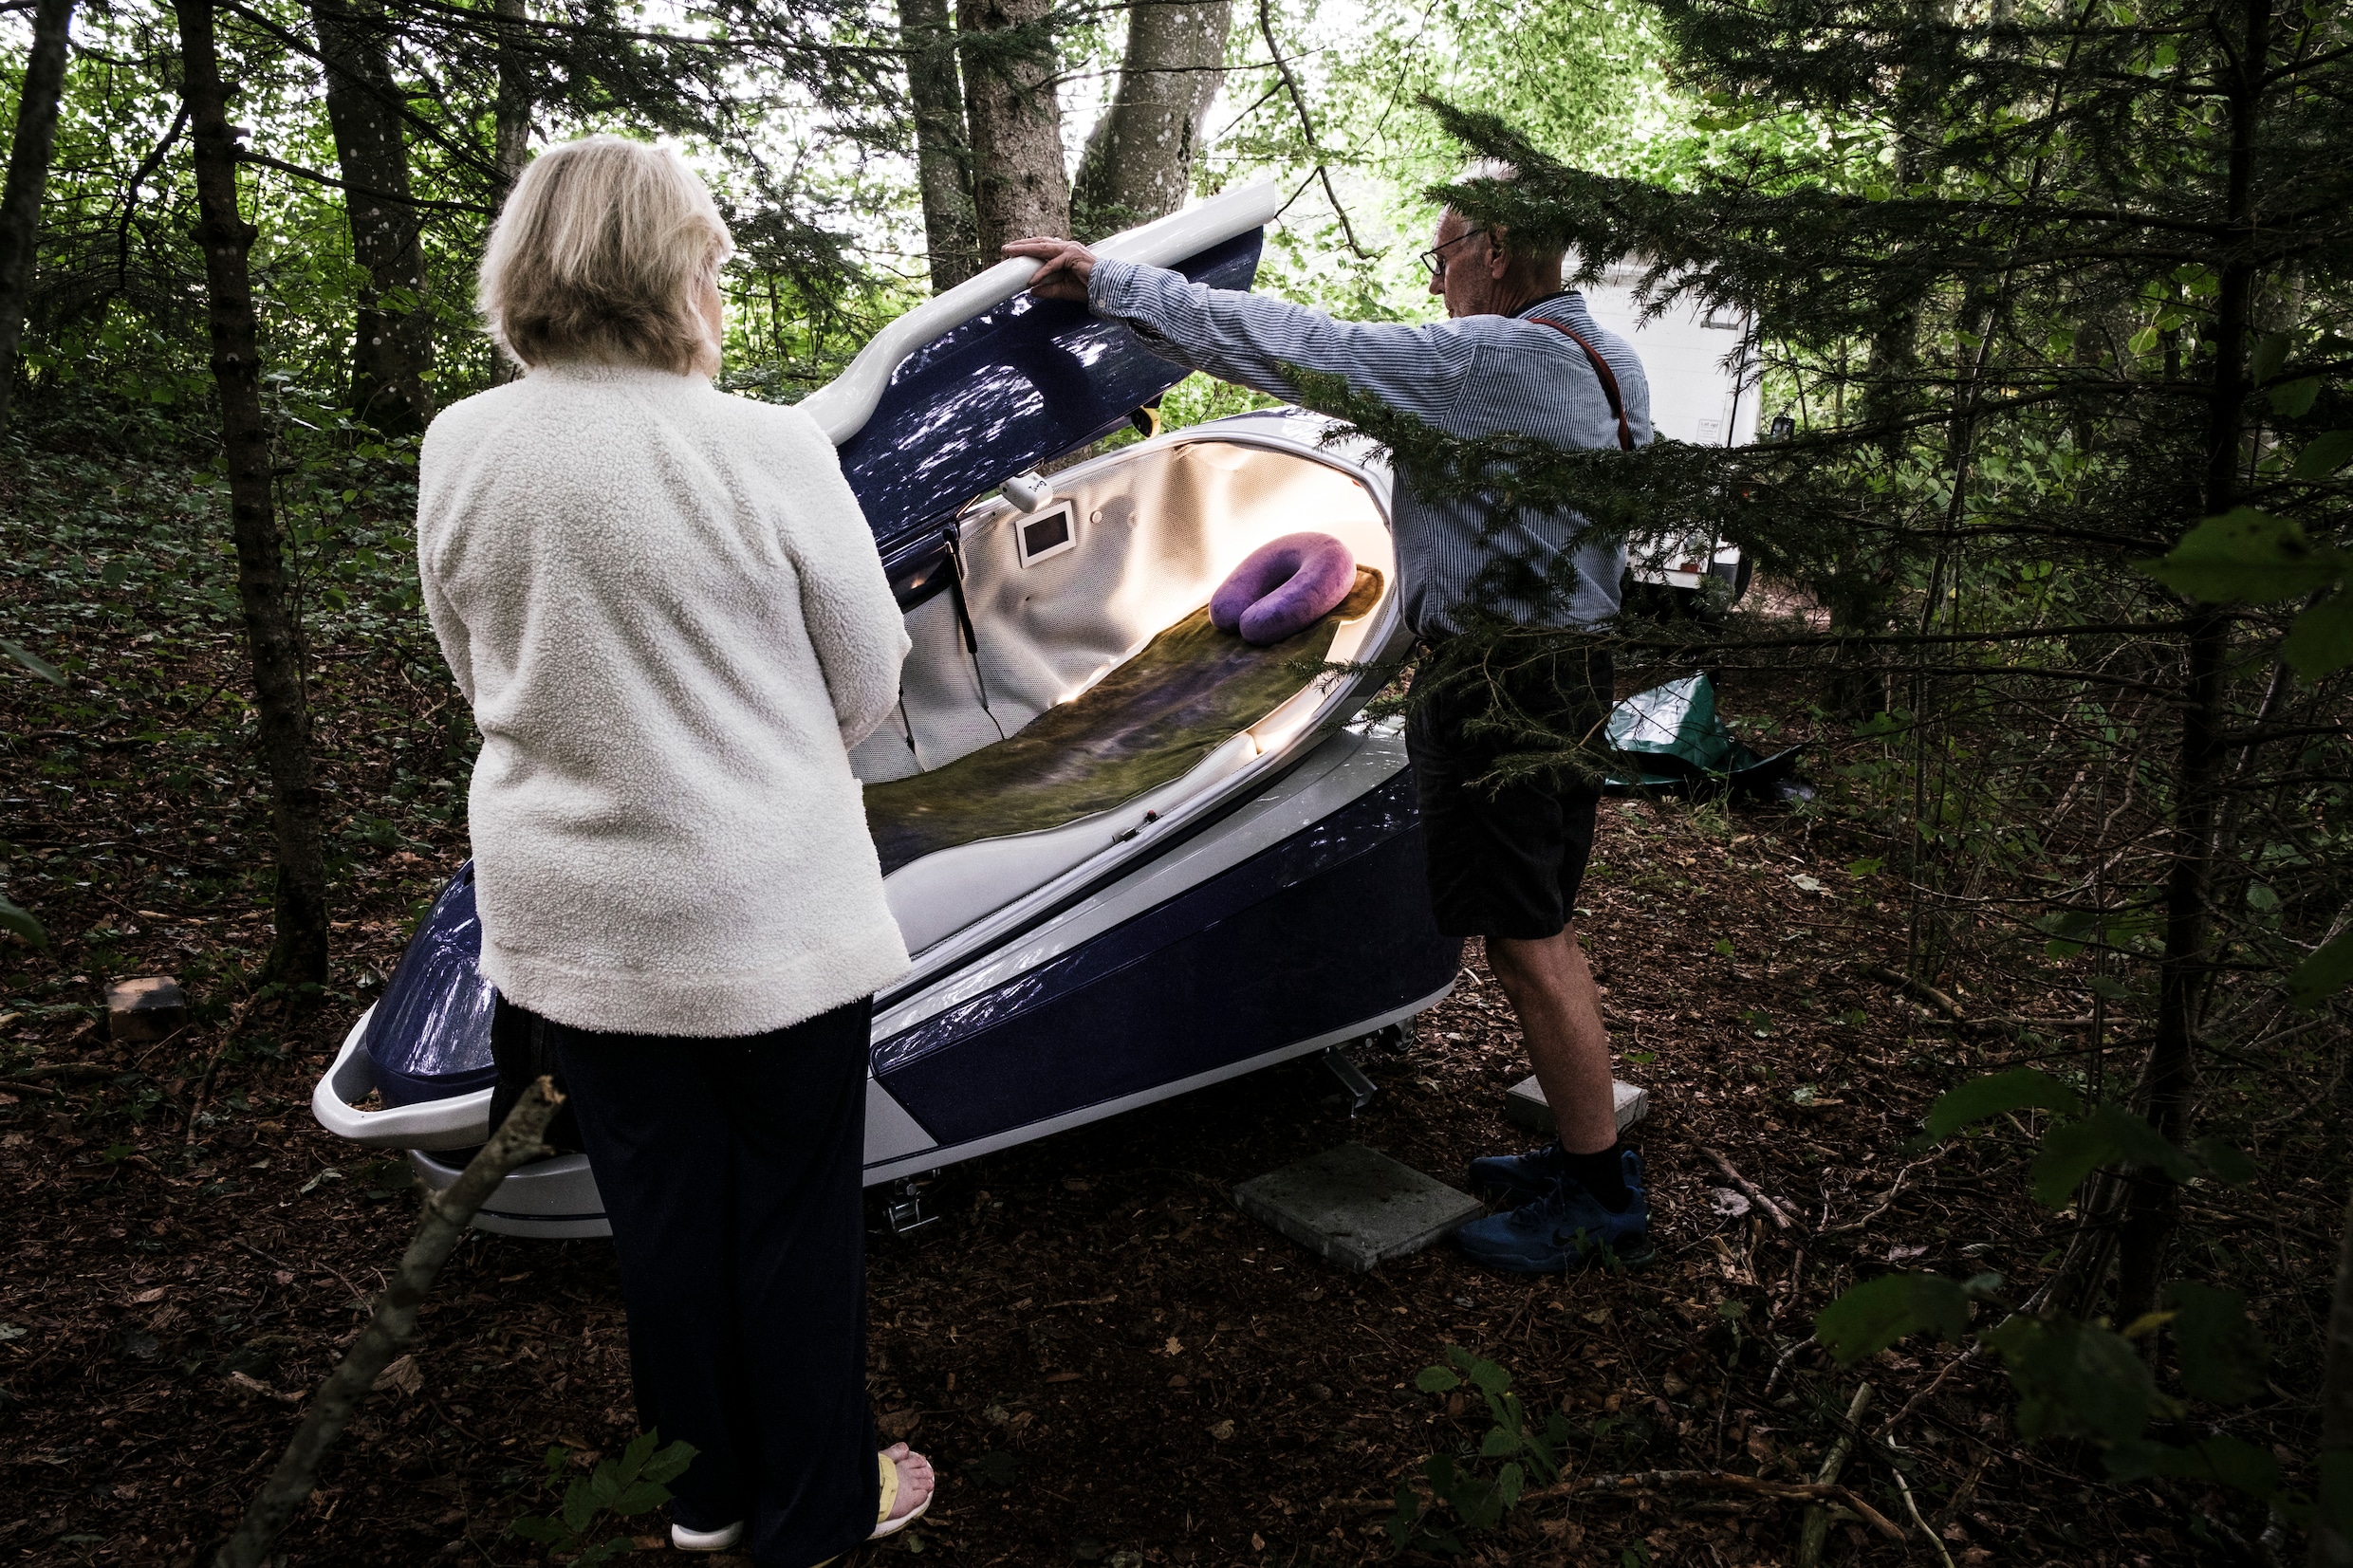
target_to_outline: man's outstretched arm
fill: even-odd
[[[1135,325],[1157,355],[1292,402],[1301,395],[1285,375],[1286,365],[1336,375],[1392,407],[1434,419],[1447,415],[1473,369],[1477,346],[1453,324],[1358,323],[1338,321],[1319,311],[1251,292],[1213,289],[1171,270],[1094,256],[1073,242],[1038,238],[1006,246],[1007,254],[1036,257],[1047,262],[1030,287],[1047,298],[1084,300],[1096,314]]]

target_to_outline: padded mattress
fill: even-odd
[[[1220,745],[1262,719],[1316,677],[1342,622],[1364,616],[1379,602],[1381,575],[1360,567],[1355,588],[1334,612],[1292,637],[1260,648],[1212,625],[1206,606],[1176,623],[1075,699],[1049,709],[1013,735],[926,772],[864,787],[865,810],[884,874],[956,844],[1065,826],[1181,778]]]

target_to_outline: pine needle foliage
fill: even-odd
[[[1673,181],[1597,174],[1487,113],[1431,103],[1468,152],[1515,165],[1516,178],[1465,180],[1431,192],[1476,220],[1568,248],[1575,281],[1636,277],[1652,312],[1747,311],[1758,326],[1764,404],[1788,434],[1752,447],[1561,452],[1509,435],[1462,443],[1322,380],[1309,396],[1393,450],[1404,483],[1443,494],[1482,493],[1497,516],[1566,503],[1616,536],[1729,538],[1811,616],[1736,616],[1719,629],[1627,618],[1601,638],[1490,621],[1454,665],[1516,665],[1567,643],[1603,641],[1653,674],[1777,666],[1808,670],[1825,717],[1849,726],[1851,767],[1828,810],[1883,837],[1903,877],[1911,969],[1930,979],[1963,955],[2085,988],[2100,1023],[2075,1068],[2090,1097],[2129,1103],[2169,1146],[2187,1147],[2212,1083],[2304,1070],[2282,1009],[2323,1001],[2330,942],[2345,929],[2353,602],[2344,587],[2353,436],[2353,42],[2343,4],[2132,0],[1650,0],[1676,86],[1707,101],[1719,149]],[[2062,1299],[2078,1308],[2099,1299],[2112,1263],[2124,1321],[2157,1307],[2179,1185],[2166,1162],[2130,1158],[2093,1190],[2103,1237]],[[1513,714],[1528,768],[1566,756],[1579,741]]]

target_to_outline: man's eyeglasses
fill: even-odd
[[[1430,276],[1435,280],[1444,276],[1448,264],[1444,251],[1473,237],[1488,232],[1484,228],[1471,230],[1432,249],[1419,253],[1419,259]]]

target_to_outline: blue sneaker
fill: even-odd
[[[1542,1197],[1567,1175],[1566,1155],[1557,1139],[1523,1154],[1482,1157],[1470,1162],[1468,1185],[1473,1192],[1491,1197],[1516,1207]]]
[[[1534,1274],[1566,1272],[1602,1259],[1628,1268],[1653,1262],[1657,1253],[1647,1234],[1648,1205],[1640,1153],[1628,1149],[1622,1169],[1630,1198],[1622,1211],[1609,1211],[1583,1186],[1566,1180],[1518,1208],[1467,1224],[1454,1233],[1458,1245],[1471,1260],[1504,1272]]]

